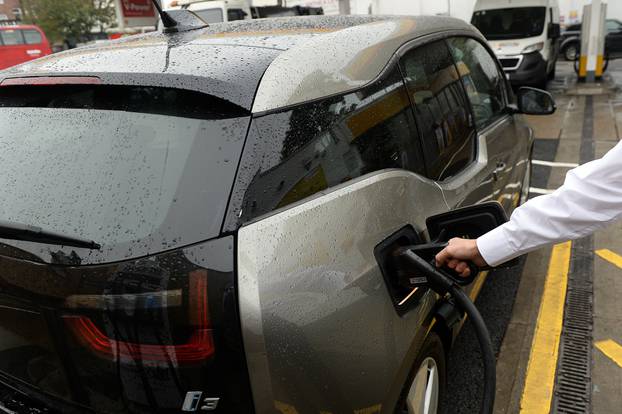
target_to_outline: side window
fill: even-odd
[[[448,40],[449,46],[472,107],[477,127],[481,128],[487,126],[505,113],[505,83],[503,75],[498,68],[495,60],[481,43],[471,38],[452,38]]]
[[[606,23],[606,28],[607,32],[616,32],[621,30],[622,28],[620,23],[614,20],[607,20]]]
[[[244,154],[243,163],[250,179],[244,194],[242,203],[243,221],[297,201],[330,187],[371,172],[389,168],[407,169],[419,173],[423,171],[424,165],[413,116],[400,72],[396,68],[389,76],[361,90],[343,95],[301,105],[291,109],[258,117],[253,120],[247,146],[250,152]]]
[[[24,40],[25,38],[25,43],[30,45],[35,44],[39,44],[43,43],[41,34],[38,31],[30,29],[25,29],[27,30],[23,30]]]
[[[436,180],[442,180],[454,175],[466,167],[475,157],[475,133],[471,120],[470,106],[448,49],[444,41],[440,41],[409,51],[401,60],[401,65],[415,114],[416,122],[419,129],[429,177]]]
[[[3,45],[7,46],[16,45],[20,45],[24,44],[24,40],[22,36],[22,31],[17,29],[6,29],[4,30],[0,30],[0,36]]]
[[[227,15],[228,21],[243,20],[247,14],[242,9],[234,8],[232,9],[228,9],[227,11]]]

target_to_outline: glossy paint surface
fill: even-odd
[[[373,254],[374,247],[407,222],[421,232],[427,216],[447,209],[440,191],[434,183],[406,171],[389,170],[363,177],[327,193],[241,228],[238,241],[238,279],[241,319],[256,409],[260,413],[269,412],[283,403],[303,410],[345,412],[377,406],[390,407],[395,403],[429,323],[429,312],[436,299],[434,293],[425,294],[419,306],[399,318],[396,312]]]
[[[17,258],[4,249],[0,263],[0,379],[23,392],[34,400],[63,412],[84,412],[85,406],[98,413],[161,413],[180,412],[187,391],[202,391],[205,397],[219,397],[222,412],[250,412],[250,396],[238,322],[234,288],[233,257],[233,236],[225,238],[146,258],[98,266],[67,266],[40,264]],[[211,340],[211,350],[200,359],[185,363],[181,358],[184,349],[165,345],[187,343],[187,333],[197,329],[192,308],[198,297],[207,305],[205,327]],[[86,329],[75,329],[67,322],[81,318],[101,332],[98,342],[90,340]],[[96,352],[106,346],[112,346],[112,354]],[[161,360],[149,360],[158,355],[164,356]],[[124,344],[132,344],[132,353],[128,356],[129,346]],[[203,283],[192,283],[198,277]]]

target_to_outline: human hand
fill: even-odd
[[[446,266],[455,271],[463,277],[469,277],[471,272],[468,266],[467,262],[471,262],[480,267],[486,266],[487,264],[481,255],[477,246],[476,240],[454,238],[449,241],[447,246],[435,256],[436,267],[441,267]]]

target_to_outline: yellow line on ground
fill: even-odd
[[[610,339],[606,340],[595,342],[595,347],[597,348],[604,354],[612,360],[619,366],[622,368],[622,346],[614,341]]]
[[[621,268],[622,268],[622,256],[619,255],[615,253],[608,249],[600,249],[595,251],[595,253],[603,259]]]
[[[562,327],[569,266],[571,254],[571,242],[565,242],[553,247],[533,339],[527,370],[524,389],[521,397],[520,412],[524,414],[536,414],[549,413],[551,404],[558,356],[559,343]]]
[[[489,273],[488,271],[483,271],[478,277],[475,282],[469,294],[470,300],[475,301]]]

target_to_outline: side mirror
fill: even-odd
[[[561,35],[561,31],[560,24],[556,23],[549,23],[548,28],[548,32],[547,34],[550,39],[556,39],[560,37]]]
[[[528,87],[520,87],[517,93],[518,110],[520,113],[534,115],[546,115],[553,114],[556,110],[556,106],[555,101],[551,94],[545,91],[536,88]]]

